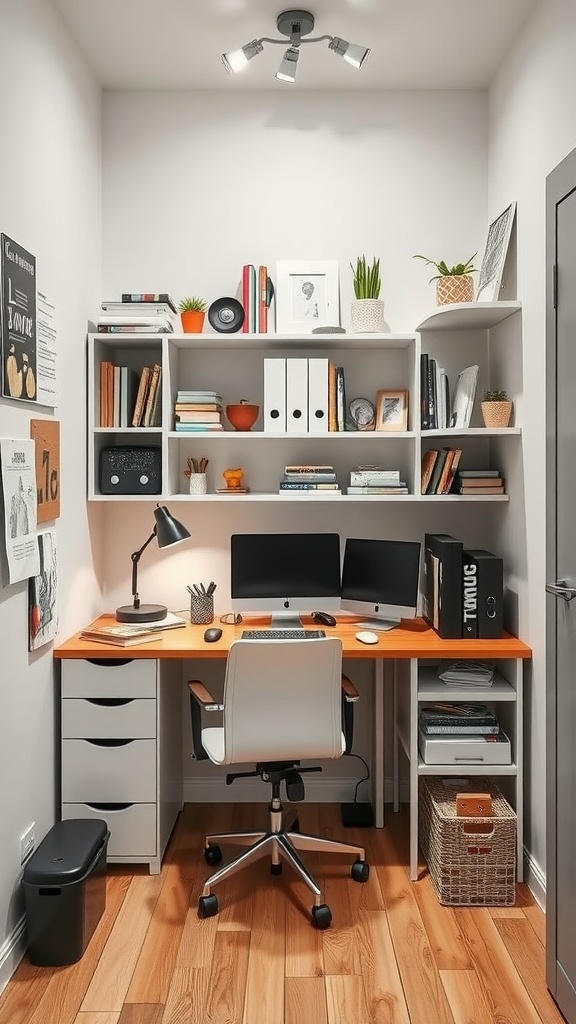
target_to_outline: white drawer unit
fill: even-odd
[[[180,661],[162,665],[155,660],[94,658],[89,660],[70,659],[62,662],[61,732],[62,736],[62,817],[103,818],[111,832],[108,847],[108,861],[112,863],[147,863],[152,874],[159,872],[162,858],[177,815],[182,806],[182,682]]]

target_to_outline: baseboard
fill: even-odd
[[[16,970],[26,951],[26,939],[25,916],[22,917],[17,924],[0,949],[0,993],[4,990],[10,979]]]
[[[524,851],[524,879],[528,887],[544,912],[546,908],[546,876],[539,865],[525,848]]]

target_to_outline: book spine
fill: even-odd
[[[268,332],[268,313],[267,298],[268,274],[266,266],[260,265],[258,272],[258,332],[264,334]]]
[[[429,411],[428,388],[428,355],[422,352],[420,366],[420,395],[421,417],[421,429],[425,430],[429,429]]]
[[[350,473],[350,484],[355,485],[371,485],[398,484],[400,477],[400,473],[398,470],[394,471],[356,471],[352,470]]]
[[[131,303],[160,303],[167,304],[175,314],[177,311],[176,306],[168,293],[122,293],[121,298],[122,303],[130,304]]]
[[[279,485],[282,490],[330,490],[337,489],[338,487],[337,483],[307,482],[281,481]]]
[[[244,265],[242,269],[242,303],[244,310],[244,319],[242,327],[242,333],[250,333],[250,265]]]
[[[345,389],[344,368],[339,366],[336,372],[336,391],[337,399],[336,403],[337,413],[337,429],[340,433],[345,431],[346,400],[345,393]]]
[[[421,724],[422,731],[427,735],[497,735],[501,732],[499,724],[491,725],[474,725],[470,726],[458,725],[425,725]]]

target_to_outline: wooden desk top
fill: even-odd
[[[499,640],[441,639],[422,619],[404,620],[399,627],[379,634],[378,644],[365,645],[356,640],[355,635],[359,628],[350,618],[338,621],[336,627],[317,627],[309,617],[303,617],[304,624],[313,628],[325,628],[326,635],[337,635],[342,639],[344,657],[375,659],[398,659],[421,658],[425,659],[462,658],[483,659],[506,658],[531,658],[532,649],[520,640],[508,634]],[[271,620],[267,617],[249,617],[239,625],[222,625],[222,636],[219,641],[207,643],[202,639],[206,626],[190,625],[180,628],[173,628],[160,633],[150,642],[127,647],[123,647],[79,639],[78,633],[55,647],[53,654],[56,659],[116,658],[145,659],[226,658],[232,640],[240,638],[244,628],[268,628]],[[91,625],[114,624],[115,618],[110,614],[98,617]],[[185,613],[177,612],[183,617],[187,617]]]

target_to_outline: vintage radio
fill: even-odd
[[[162,487],[161,462],[161,446],[125,446],[105,447],[100,453],[99,480],[101,494],[115,495],[160,494]]]

